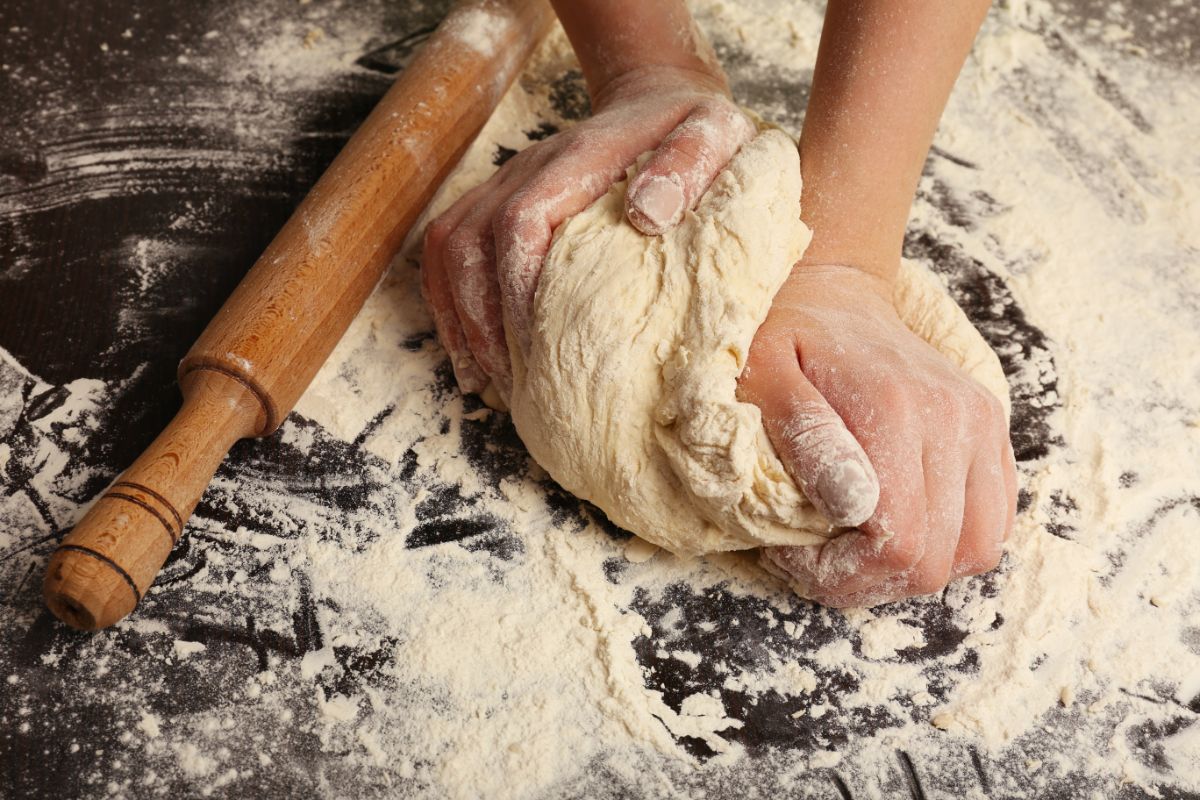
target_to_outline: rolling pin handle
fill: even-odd
[[[178,414],[140,458],[107,489],[65,538],[51,558],[42,592],[53,614],[76,629],[93,630],[109,626],[134,610],[183,533],[184,525],[231,445],[240,438],[254,435],[267,426],[268,414],[259,397],[239,378],[224,371],[198,369],[185,374],[182,385],[186,399]]]

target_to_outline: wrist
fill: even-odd
[[[899,270],[900,254],[887,256],[848,249],[828,248],[815,248],[811,247],[793,267],[793,273],[811,271],[824,271],[835,265],[839,270],[850,270],[867,278],[871,284],[885,291],[889,296]]]
[[[593,110],[600,111],[627,98],[652,94],[664,96],[680,92],[730,96],[727,79],[719,66],[698,62],[687,65],[662,63],[644,63],[611,73],[601,81],[589,82],[589,94]]]
[[[801,212],[801,218],[813,233],[812,240],[797,265],[797,269],[816,268],[832,264],[843,265],[874,277],[890,291],[899,268],[909,207],[893,207],[881,202],[870,193],[847,194],[840,191],[834,180],[834,191],[827,190],[831,181],[811,178],[804,170],[804,160],[802,155],[802,174],[804,178]]]
[[[631,75],[660,69],[704,75],[710,80],[718,77],[723,91],[727,92],[726,83],[712,48],[695,24],[684,0],[550,0],[578,58],[593,101],[602,100],[612,92],[611,88]]]
[[[794,265],[779,294],[784,297],[795,295],[801,298],[811,293],[814,284],[824,287],[839,286],[851,291],[865,302],[870,298],[877,298],[891,305],[894,291],[895,274],[898,269],[898,258],[896,268],[887,273],[875,268],[844,260],[837,260],[820,262],[808,259],[808,254]]]

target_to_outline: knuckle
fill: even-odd
[[[922,558],[922,547],[911,547],[897,548],[889,551],[883,560],[884,565],[891,571],[895,573],[906,573],[915,568]]]
[[[595,156],[595,142],[585,136],[574,136],[562,141],[556,149],[555,158],[570,162]]]
[[[735,107],[721,95],[714,94],[701,97],[695,103],[687,118],[689,120],[709,120],[720,123],[731,120],[739,113]]]
[[[714,96],[701,102],[698,107],[698,113],[712,118],[725,130],[735,133],[745,133],[753,130],[755,126],[747,115],[735,104],[723,96]]]
[[[966,390],[962,394],[962,404],[969,419],[985,423],[994,421],[996,412],[1000,409],[998,401],[985,389],[980,386],[969,384]]]
[[[962,577],[984,574],[998,567],[1002,559],[1003,549],[999,546],[990,546],[957,561],[955,568],[955,575]]]
[[[938,571],[931,569],[920,569],[915,571],[910,584],[912,594],[919,595],[933,594],[942,590],[948,585],[951,575],[947,572]]]
[[[511,234],[521,227],[527,217],[532,204],[522,195],[516,195],[502,203],[498,209],[493,221],[493,227],[498,237],[505,234]]]
[[[925,538],[915,527],[909,527],[896,532],[882,546],[880,552],[880,564],[892,574],[905,573],[915,568],[922,560],[925,550]]]
[[[944,398],[943,403],[950,420],[958,422],[965,432],[970,431],[977,436],[989,438],[998,432],[1000,428],[1006,426],[1002,403],[991,392],[972,381],[962,386],[955,386],[950,394]]]
[[[881,381],[877,389],[876,402],[877,406],[890,417],[907,419],[912,413],[914,406],[909,385],[890,377]]]
[[[680,135],[671,138],[669,142],[664,144],[654,159],[659,162],[669,161],[673,171],[678,172],[682,162],[705,162],[711,158],[711,147],[708,136],[702,127],[694,125],[688,128],[680,128]]]
[[[961,423],[972,420],[972,395],[970,391],[964,391],[964,387],[955,382],[949,382],[938,380],[924,387],[924,405],[926,416],[937,424],[934,429],[949,431],[957,430]]]
[[[472,266],[482,255],[482,239],[480,231],[464,226],[460,226],[451,233],[445,241],[445,251],[454,267],[465,267]]]
[[[454,228],[444,216],[440,216],[429,223],[426,228],[424,239],[424,248],[426,251],[442,249],[454,230]]]

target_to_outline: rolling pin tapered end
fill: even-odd
[[[169,523],[146,489],[118,481],[84,516],[51,557],[43,586],[43,595],[50,610],[65,623],[79,630],[95,630],[113,625],[133,610],[169,554],[175,540]]]
[[[118,572],[85,553],[69,550],[59,550],[52,557],[43,586],[44,599],[51,612],[70,627],[84,631],[91,631],[110,626],[129,614],[137,604],[137,595]]]

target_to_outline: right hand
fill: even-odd
[[[487,181],[466,193],[426,228],[422,259],[422,287],[440,339],[449,354],[456,378],[463,392],[480,392],[493,383],[507,403],[511,393],[512,374],[504,327],[507,323],[519,347],[528,347],[533,301],[542,265],[556,227],[606,193],[643,152],[654,151],[628,188],[626,210],[631,223],[646,235],[658,235],[675,227],[741,146],[756,133],[756,125],[732,102],[724,75],[688,68],[655,66],[632,70],[608,82],[594,95],[592,117],[517,154]]]
[[[803,596],[832,607],[869,607],[906,597],[937,592],[955,579],[995,568],[1014,523],[1018,481],[1005,413],[998,399],[903,324],[892,303],[892,282],[850,266],[799,264],[774,299],[768,317],[755,335],[739,386],[740,397],[761,407],[765,429],[780,459],[813,505],[835,525],[855,528],[818,545],[766,547],[762,557]]]

